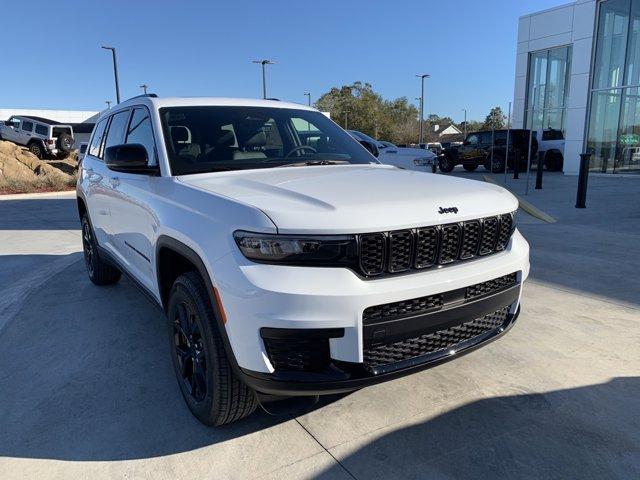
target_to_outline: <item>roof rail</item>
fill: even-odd
[[[124,101],[132,100],[132,99],[145,97],[152,98],[156,98],[158,97],[157,94],[153,93],[149,93],[145,94],[141,94],[130,98]]]

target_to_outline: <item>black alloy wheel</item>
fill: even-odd
[[[94,274],[94,260],[95,251],[93,242],[93,238],[91,228],[88,221],[83,220],[82,225],[82,240],[85,263],[89,275],[91,278]]]
[[[44,155],[42,149],[38,143],[32,143],[28,148],[31,153],[35,155],[38,159],[43,159]]]
[[[81,220],[82,230],[82,241],[85,264],[89,278],[95,285],[109,285],[118,282],[121,276],[121,272],[101,259],[98,250],[97,244],[91,223],[89,222],[88,215],[84,213]]]
[[[173,328],[173,348],[177,363],[180,381],[187,392],[195,402],[202,402],[207,394],[207,365],[203,337],[197,319],[197,313],[188,302],[184,301],[177,305],[174,311]]]

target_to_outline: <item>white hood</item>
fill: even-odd
[[[178,177],[183,183],[224,196],[260,209],[274,222],[280,233],[360,233],[392,230],[446,223],[489,216],[514,211],[518,205],[516,198],[503,188],[487,183],[448,176],[427,174],[383,165],[337,165],[275,168],[191,175]],[[438,213],[440,208],[457,207],[458,213]]]

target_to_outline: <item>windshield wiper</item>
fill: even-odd
[[[278,167],[288,167],[309,166],[330,165],[349,164],[349,162],[344,160],[310,160],[308,161],[302,161],[289,164],[282,165]]]

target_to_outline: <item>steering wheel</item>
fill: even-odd
[[[313,154],[317,153],[317,150],[310,146],[306,145],[301,145],[295,147],[288,152],[285,156],[285,158],[289,157],[294,153],[298,151],[307,150],[311,150]]]

